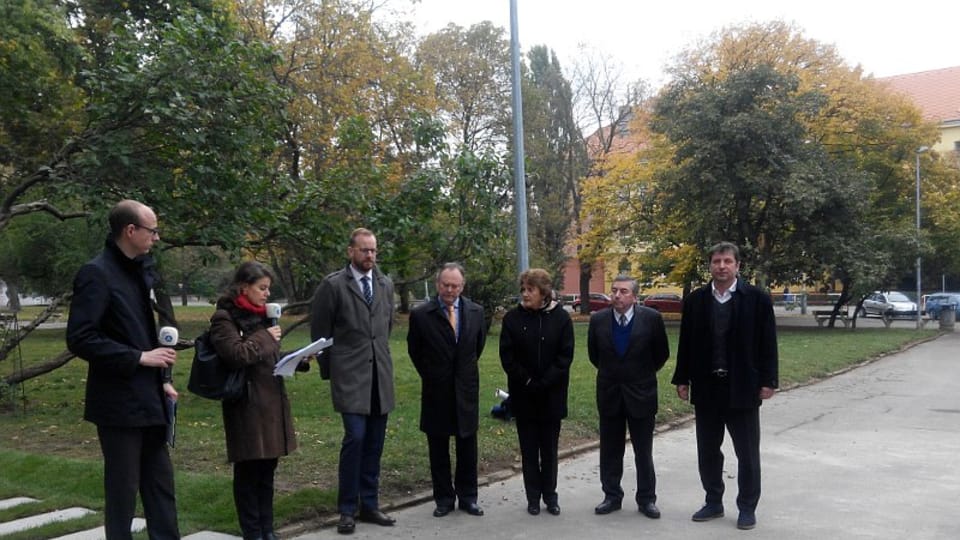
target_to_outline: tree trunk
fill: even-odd
[[[58,297],[54,298],[48,306],[42,311],[34,319],[24,326],[17,325],[14,330],[16,333],[7,337],[0,346],[0,361],[6,360],[10,352],[19,347],[20,343],[34,330],[51,318],[60,314],[60,307],[72,297],[72,292],[67,292]],[[11,330],[8,328],[8,335]]]
[[[76,356],[68,350],[62,352],[52,359],[47,361],[13,373],[3,379],[3,382],[10,386],[18,384],[38,376],[51,372],[65,364]]]
[[[11,311],[15,312],[19,312],[22,308],[19,297],[19,290],[15,283],[7,282],[6,294],[8,298],[8,306]]]
[[[592,276],[592,264],[581,261],[580,264],[580,278],[579,282],[580,288],[580,313],[585,314],[590,314],[590,283]]]

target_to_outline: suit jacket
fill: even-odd
[[[759,390],[762,387],[778,388],[778,357],[775,316],[769,295],[757,288],[738,280],[736,289],[733,293],[731,326],[726,339],[730,390],[730,408],[747,408],[760,406]],[[691,385],[691,403],[698,404],[696,386],[710,379],[713,345],[713,295],[710,283],[691,293],[684,302],[679,340],[676,370],[672,379],[674,385]]]
[[[484,348],[486,338],[483,312],[482,307],[461,295],[459,316],[460,336],[457,340],[448,321],[446,311],[437,298],[420,305],[411,312],[407,337],[408,353],[422,381],[420,429],[430,435],[454,435],[465,437],[475,434],[478,428],[479,404],[479,377],[478,360]]]
[[[662,368],[669,356],[669,346],[662,316],[654,309],[635,305],[628,347],[622,357],[617,354],[613,338],[613,308],[607,308],[593,314],[590,319],[587,340],[588,357],[592,364],[598,368],[596,390],[597,407],[600,415],[617,415],[624,411],[627,416],[639,418],[656,415],[658,408],[658,390],[657,371]]]
[[[68,349],[88,363],[84,419],[98,425],[114,427],[141,427],[167,424],[163,390],[163,369],[143,366],[139,362],[141,353],[158,347],[157,330],[150,299],[154,278],[151,258],[147,256],[130,259],[120,250],[112,239],[108,239],[104,250],[80,269],[75,277],[66,335]]]
[[[551,302],[547,307],[537,310],[529,310],[519,306],[509,311],[503,318],[499,347],[501,364],[507,376],[510,396],[510,411],[518,418],[535,421],[558,421],[566,417],[570,368],[573,360],[575,339],[571,317],[557,302]]]
[[[329,355],[331,392],[334,409],[339,413],[370,414],[374,372],[376,373],[380,410],[372,413],[386,414],[394,408],[395,402],[392,360],[389,347],[389,334],[392,329],[394,305],[393,301],[394,291],[392,282],[375,267],[373,271],[373,304],[368,306],[349,266],[327,276],[318,287],[311,304],[311,338],[333,337],[333,345],[323,353]]]

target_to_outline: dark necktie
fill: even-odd
[[[373,299],[373,295],[369,279],[366,275],[361,278],[363,296],[368,306],[372,305]]]
[[[627,322],[627,318],[626,318],[625,314],[620,314],[619,317],[619,325],[622,327],[626,326]]]

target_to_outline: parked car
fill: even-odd
[[[960,319],[960,293],[954,292],[947,292],[943,293],[934,293],[927,296],[926,303],[926,313],[932,319],[939,320],[941,312],[945,305],[953,304],[957,319]]]
[[[886,316],[892,318],[907,318],[916,317],[917,313],[917,304],[903,293],[896,291],[887,291],[885,292],[875,291],[864,300],[858,314],[859,317],[875,316],[880,317]]]
[[[611,299],[607,294],[591,292],[589,295],[589,311],[592,312],[600,310],[609,307],[611,304]],[[574,312],[580,312],[581,300],[579,297],[573,302],[572,307]]]
[[[675,293],[655,293],[646,297],[642,303],[643,305],[664,313],[682,313],[682,299],[680,295]]]

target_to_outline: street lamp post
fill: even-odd
[[[917,149],[915,154],[916,188],[915,198],[916,206],[916,247],[917,251],[916,264],[916,329],[920,330],[922,327],[921,300],[921,266],[920,243],[920,182],[921,178],[920,167],[920,155],[930,149],[928,146],[922,146]]]

